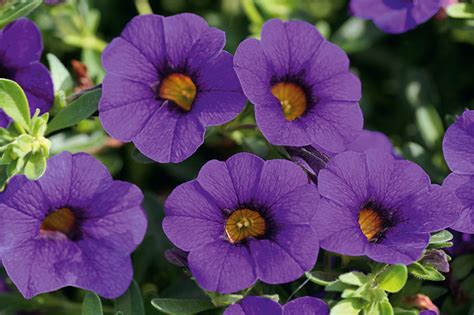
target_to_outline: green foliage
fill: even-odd
[[[378,286],[388,292],[393,293],[400,291],[405,285],[407,281],[408,275],[407,267],[403,265],[393,265],[386,268],[382,273],[377,276],[376,281],[378,284]]]
[[[157,298],[152,300],[152,305],[158,310],[167,314],[193,314],[213,309],[215,308],[214,304],[209,300],[185,299],[158,298]]]
[[[464,19],[474,19],[474,3],[457,3],[449,6],[447,10],[448,15],[453,18]]]
[[[145,315],[144,305],[143,302],[139,286],[134,280],[129,289],[121,297],[117,298],[114,302],[114,310],[115,314],[120,315]]]
[[[441,281],[445,280],[445,277],[437,270],[432,266],[430,265],[423,265],[420,263],[416,262],[408,266],[408,270],[411,274],[420,279],[434,281]]]
[[[27,15],[33,11],[42,4],[42,0],[5,0],[0,3],[0,28],[3,28],[7,24],[14,20]]]
[[[101,315],[103,314],[102,303],[100,297],[96,294],[92,292],[88,292],[85,296],[83,301],[82,308],[82,315]]]
[[[59,130],[67,128],[75,125],[81,121],[89,117],[97,111],[98,105],[101,95],[101,89],[97,89],[85,93],[76,100],[74,101],[61,111],[53,118],[49,124],[47,129],[46,134],[50,134]]]
[[[338,274],[334,273],[325,272],[319,271],[313,271],[311,272],[306,272],[305,274],[308,279],[312,282],[322,286],[326,286],[333,282],[338,278]]]
[[[74,83],[70,74],[66,67],[62,63],[55,55],[51,54],[47,54],[47,58],[49,63],[50,70],[55,92],[63,91],[69,93],[73,88]]]
[[[30,112],[27,99],[25,94],[21,88],[16,82],[6,79],[0,79],[0,107],[14,122],[18,127],[20,132],[24,133],[29,130],[30,122]]]

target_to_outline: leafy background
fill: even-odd
[[[382,131],[388,135],[401,155],[420,164],[431,176],[434,182],[440,183],[449,171],[442,157],[441,144],[444,131],[465,108],[474,108],[474,20],[449,18],[444,14],[403,35],[388,35],[380,31],[371,23],[350,17],[346,0],[152,0],[148,1],[138,0],[69,0],[66,4],[51,6],[42,5],[28,17],[38,24],[43,33],[46,53],[54,54],[57,58],[44,56],[44,63],[51,65],[53,74],[64,83],[63,90],[57,92],[53,115],[64,107],[65,102],[76,87],[90,79],[92,85],[99,84],[104,74],[100,61],[100,53],[109,42],[120,33],[130,19],[141,13],[152,12],[163,15],[191,12],[202,16],[213,26],[223,29],[227,35],[226,49],[233,53],[240,42],[249,36],[258,36],[263,22],[273,17],[304,20],[313,24],[329,39],[342,47],[350,57],[352,70],[360,77],[363,85],[362,105],[367,129]],[[152,163],[129,144],[124,145],[107,137],[95,115],[62,133],[51,130],[52,154],[65,150],[91,152],[106,164],[116,177],[139,185],[146,193],[145,207],[149,217],[149,230],[145,240],[133,256],[136,284],[120,301],[103,301],[105,314],[111,314],[118,310],[124,314],[139,314],[141,306],[135,304],[141,290],[146,314],[159,314],[150,302],[153,298],[203,299],[207,297],[180,267],[170,264],[165,258],[164,251],[172,247],[161,229],[162,208],[165,198],[176,185],[194,178],[203,164],[210,159],[225,159],[237,151],[249,151],[266,158],[282,158],[281,150],[270,146],[253,126],[254,122],[251,105],[239,118],[226,126],[216,127],[208,130],[205,143],[191,158],[177,165]],[[420,293],[426,294],[447,314],[467,314],[473,312],[474,276],[472,272],[474,256],[462,255],[453,262],[453,269],[444,282],[432,283],[410,278],[407,286],[391,298],[393,305],[403,304],[404,297]],[[13,314],[20,309],[33,310],[33,314],[79,314],[87,309],[81,309],[82,300],[93,309],[98,297],[79,290],[69,288],[57,293],[44,295],[26,302],[15,292],[0,294],[0,314]],[[275,286],[258,285],[253,289],[252,294],[278,295],[283,302],[302,284],[302,280],[287,285]],[[345,261],[338,256],[325,255],[318,262],[317,270],[325,270],[334,264],[346,269],[357,268],[364,270],[365,261]],[[305,284],[296,294],[323,297],[322,287],[310,282]],[[73,67],[72,60],[78,60],[87,66],[87,76]],[[72,74],[71,79],[60,67],[53,70],[60,60]],[[468,245],[461,243],[453,251],[462,253]],[[330,299],[333,293],[325,293]]]

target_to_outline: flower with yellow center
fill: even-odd
[[[161,83],[159,89],[159,97],[166,100],[173,101],[177,106],[186,111],[190,111],[193,103],[196,96],[197,90],[196,86],[190,77],[183,74],[178,73],[174,73],[167,76]]]
[[[225,226],[225,230],[229,240],[233,244],[239,242],[249,237],[254,237],[263,236],[265,232],[266,226],[265,221],[259,213],[255,211],[248,209],[241,209],[233,212],[227,220]]]
[[[298,118],[304,114],[307,109],[307,99],[306,95],[304,91],[301,87],[296,84],[288,82],[280,82],[273,86],[271,90],[273,96],[275,96],[280,102],[284,115],[287,120],[292,121]]]

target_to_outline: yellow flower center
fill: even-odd
[[[66,235],[70,235],[73,231],[75,227],[76,219],[73,212],[68,208],[62,208],[58,210],[49,214],[42,222],[40,227],[40,231],[45,232],[60,232]]]
[[[265,221],[261,215],[256,211],[251,210],[247,209],[241,209],[233,212],[227,220],[226,223],[225,230],[229,240],[233,244],[239,242],[249,237],[254,237],[263,236],[265,232],[266,226]]]
[[[196,95],[197,91],[196,86],[190,77],[179,73],[174,73],[167,76],[161,83],[159,89],[159,97],[163,99],[173,101],[177,106],[186,111],[190,111]]]
[[[382,215],[377,211],[370,208],[363,208],[359,213],[358,217],[358,221],[360,228],[362,232],[366,237],[370,241],[376,241],[385,230],[387,228],[386,221]]]
[[[292,121],[296,119],[304,114],[307,108],[307,98],[305,93],[303,89],[299,86],[293,83],[287,82],[280,82],[273,86],[271,92],[280,102],[284,115],[287,120]]]

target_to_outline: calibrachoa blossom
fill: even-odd
[[[22,18],[9,24],[0,31],[0,78],[5,78],[15,81],[21,86],[25,93],[29,103],[31,114],[34,114],[36,109],[40,109],[42,113],[47,112],[52,104],[54,96],[52,79],[46,67],[40,63],[40,59],[43,48],[41,33],[34,23],[24,18]],[[3,111],[0,110],[0,127],[5,127],[9,125],[10,120]]]
[[[268,141],[275,145],[296,146],[314,145],[332,152],[341,152],[345,146],[354,140],[362,130],[363,118],[358,102],[361,96],[360,80],[349,71],[349,61],[345,53],[337,46],[325,40],[313,25],[300,21],[283,22],[277,19],[272,19],[264,24],[261,35],[261,40],[247,39],[239,45],[234,60],[234,66],[245,94],[255,106],[257,124]]]
[[[403,160],[396,160],[391,154],[377,150],[370,150],[365,153],[345,152],[333,157],[325,169],[321,170],[318,177],[318,188],[322,197],[319,208],[314,219],[314,225],[317,227],[322,248],[345,255],[359,256],[364,255],[378,262],[394,264],[409,264],[419,259],[430,238],[430,232],[441,230],[450,226],[458,219],[460,212],[460,205],[452,192],[437,185],[432,185],[429,176],[415,163]]]
[[[441,7],[440,0],[351,0],[350,7],[352,14],[358,17],[371,20],[384,32],[397,34],[405,32],[414,28],[430,19],[438,12]]]
[[[103,83],[103,93],[99,108],[101,122],[110,135],[122,141],[132,141],[143,154],[159,162],[180,162],[194,153],[204,140],[205,127],[223,124],[231,120],[239,114],[245,104],[246,100],[232,66],[234,57],[223,50],[225,43],[225,33],[215,28],[209,27],[206,21],[200,17],[192,14],[180,14],[169,17],[150,15],[135,17],[126,27],[120,37],[113,40],[103,53],[102,60],[106,73]]]
[[[106,298],[116,298],[126,291],[132,280],[133,272],[130,255],[143,239],[147,225],[147,219],[140,205],[144,196],[137,187],[127,182],[114,181],[105,166],[87,154],[78,154],[62,153],[48,160],[48,167],[44,176],[37,181],[29,181],[23,176],[15,176],[0,197],[0,255],[3,264],[10,278],[26,299],[38,294],[55,290],[67,286],[73,286],[96,292]]]
[[[454,124],[450,126],[446,132],[443,142],[443,152],[448,165],[453,172],[444,181],[443,186],[453,191],[461,202],[463,207],[462,213],[458,221],[452,228],[462,232],[474,234],[474,140],[474,110],[467,110],[457,120]]]
[[[307,314],[316,315],[325,315],[329,314],[329,309],[327,304],[323,301],[319,299],[311,297],[302,297],[291,301],[282,306],[276,302],[267,298],[255,296],[249,296],[230,306],[225,310],[224,315],[258,315],[262,314],[275,315],[303,315]]]
[[[198,284],[206,290],[230,293],[249,287],[258,279],[266,283],[275,284],[293,281],[312,268],[316,261],[319,248],[318,236],[310,222],[318,208],[319,196],[316,186],[309,184],[305,173],[297,166],[289,161],[281,160],[265,161],[251,154],[239,153],[230,158],[225,162],[214,160],[205,164],[196,179],[178,186],[170,195],[165,205],[164,231],[170,240],[179,248],[188,252],[188,265]]]

